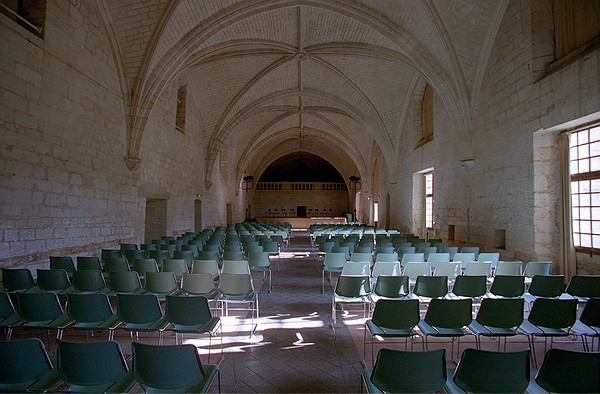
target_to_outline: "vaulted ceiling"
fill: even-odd
[[[97,0],[111,39],[128,113],[128,165],[133,168],[139,160],[139,148],[149,113],[164,88],[178,78],[186,77],[187,92],[198,108],[205,140],[206,176],[210,180],[213,165],[223,144],[233,137],[236,147],[235,166],[239,175],[249,167],[256,177],[275,160],[290,153],[305,152],[323,157],[345,176],[366,171],[370,156],[377,152],[389,166],[397,159],[400,136],[411,100],[429,83],[446,107],[458,142],[460,159],[470,159],[470,120],[496,32],[509,0],[220,0]]]

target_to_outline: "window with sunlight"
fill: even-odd
[[[424,175],[425,179],[425,213],[426,229],[432,229],[434,224],[433,209],[434,204],[433,193],[433,178],[434,180],[433,171]]]
[[[571,132],[569,140],[570,148],[569,153],[570,157],[571,199],[573,226],[573,241],[577,251],[593,251],[600,252],[600,123],[587,128]]]

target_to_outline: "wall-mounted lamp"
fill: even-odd
[[[254,177],[250,175],[247,175],[243,177],[243,181],[242,186],[243,190],[246,190],[253,189],[253,183]]]
[[[361,186],[360,177],[354,175],[349,177],[349,186],[350,190],[356,191],[360,191],[361,190]]]

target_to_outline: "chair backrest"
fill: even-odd
[[[126,324],[147,324],[152,323],[162,318],[164,315],[157,296],[153,294],[117,294],[117,314],[120,320]]]
[[[43,378],[50,375],[53,371],[53,367],[43,342],[37,338],[29,338],[7,341],[0,341],[0,391],[5,392],[26,392],[30,385]]]
[[[197,258],[198,254],[200,250],[196,244],[184,244],[186,245],[182,245],[181,250],[184,251],[191,251],[192,253],[193,259]]]
[[[417,276],[413,292],[417,296],[430,298],[443,297],[448,294],[448,276],[430,276],[421,275]]]
[[[60,292],[65,290],[69,288],[71,284],[67,271],[63,269],[37,269],[37,286],[43,291],[56,292]]]
[[[449,281],[453,282],[461,273],[461,266],[460,262],[438,262],[435,266],[433,273],[433,275],[438,276],[447,276]]]
[[[250,269],[249,262],[246,260],[223,260],[221,272],[231,274],[250,274]]]
[[[115,315],[107,295],[103,293],[93,293],[91,294],[68,294],[67,313],[72,320],[83,323],[100,323]]]
[[[146,251],[147,250],[137,249],[129,249],[125,251],[124,257],[131,263],[136,259],[144,259],[149,257]]]
[[[334,246],[333,248],[332,246],[331,252],[336,253],[343,253],[345,256],[346,260],[350,260],[351,256],[350,249],[348,246]]]
[[[571,295],[576,297],[595,298],[600,298],[600,275],[574,275],[570,280],[565,292]]]
[[[328,252],[330,253],[326,253],[323,261],[323,265],[328,267],[331,268],[335,268],[342,269],[346,262],[346,257],[344,253],[340,253]]]
[[[90,391],[103,392],[116,383],[127,377],[128,369],[119,344],[115,341],[87,342],[69,342],[57,339],[57,367],[70,390],[74,392],[83,391]],[[133,387],[134,382],[131,378],[129,388]]]
[[[140,292],[142,288],[140,277],[136,271],[110,271],[109,274],[109,289],[113,292],[117,294],[121,293],[126,294]]]
[[[103,259],[104,267],[106,272],[123,271],[130,271],[130,267],[129,263],[127,259],[123,257],[114,257]]]
[[[245,256],[241,250],[232,251],[230,250],[225,250],[223,253],[223,260],[244,260]]]
[[[251,274],[238,274],[224,273],[221,274],[218,287],[220,292],[225,296],[238,296],[251,294],[255,291],[253,286]]]
[[[49,256],[50,265],[50,269],[63,269],[69,273],[73,272],[76,268],[71,256]]]
[[[549,392],[564,393],[596,393],[600,392],[600,353],[596,352],[579,352],[555,348],[547,350],[544,360],[535,378],[536,383],[545,390]]]
[[[375,364],[371,376],[370,383],[382,392],[397,393],[422,392],[437,392],[441,391],[445,384],[447,376],[445,353],[445,349],[439,349],[428,351],[410,352],[383,348],[379,350]]]
[[[467,348],[463,352],[454,374],[453,380],[458,387],[467,392],[480,393],[518,393],[525,392],[529,384],[530,378],[530,359],[531,355],[529,349],[515,352],[497,352]]]
[[[495,275],[489,292],[495,296],[508,297],[520,297],[524,294],[525,290],[525,277],[522,275]]]
[[[487,278],[491,277],[492,273],[492,263],[489,261],[471,261],[467,263],[464,273],[464,275],[483,275],[487,277]]]
[[[405,299],[399,300],[381,299],[376,302],[371,320],[376,326],[394,329],[407,329],[415,327],[419,323],[420,317],[419,300],[415,299]]]
[[[165,315],[167,319],[175,328],[187,326],[200,326],[208,322],[212,319],[212,315],[207,298],[202,296],[194,297],[189,297],[167,296],[165,306]]]
[[[148,254],[148,258],[152,258],[156,260],[156,263],[160,266],[162,266],[162,263],[164,259],[168,259],[172,257],[170,252],[171,251],[162,249],[157,249],[159,250],[150,250]],[[170,245],[173,246],[175,245]]]
[[[211,292],[216,290],[214,281],[212,275],[209,273],[183,273],[182,278],[182,290],[187,294],[197,295],[200,294],[207,294]]]
[[[510,275],[515,276],[522,275],[522,261],[499,261],[494,272],[494,276],[501,275]]]
[[[410,262],[425,262],[425,257],[424,253],[404,253],[402,256],[402,265],[405,265]]]
[[[252,268],[268,268],[270,265],[269,253],[265,251],[261,252],[250,252],[248,255],[248,259],[247,264]]]
[[[430,253],[427,260],[432,266],[432,268],[435,268],[435,264],[439,263],[440,262],[451,262],[450,253],[445,253],[437,252],[435,253]]]
[[[178,283],[174,273],[170,272],[146,272],[145,278],[144,289],[148,292],[163,295],[171,294],[179,289]]]
[[[103,268],[102,264],[97,256],[77,256],[76,259],[77,266],[77,270],[101,270],[102,272]]]
[[[575,299],[538,298],[534,300],[533,305],[527,318],[529,322],[535,325],[545,327],[559,329],[569,329],[576,322],[577,305],[578,301]]]
[[[375,295],[386,298],[398,298],[405,297],[409,292],[409,276],[389,275],[378,275],[373,292]]]
[[[189,272],[188,269],[188,262],[184,259],[165,259],[163,261],[162,272],[172,272],[179,278],[185,273]]]
[[[192,264],[192,273],[209,273],[213,279],[217,278],[219,276],[220,272],[217,260],[194,260]]]
[[[476,318],[477,322],[484,326],[503,328],[516,328],[522,324],[524,316],[524,298],[502,298],[498,299],[490,298],[484,298],[481,302]]]
[[[145,391],[184,392],[187,388],[196,384],[204,378],[205,373],[195,345],[191,344],[177,345],[165,345],[161,346],[132,342],[132,355],[133,359],[132,370],[136,381],[141,384]]]
[[[499,261],[500,256],[500,252],[483,252],[478,254],[477,259],[478,262],[490,261],[492,264],[492,268],[496,268]]]
[[[480,248],[476,246],[463,246],[460,251],[460,253],[473,253],[475,254],[475,258],[472,260],[477,260],[477,256],[479,253]]]
[[[410,262],[406,263],[403,263],[404,267],[403,271],[403,275],[408,276],[411,281],[415,281],[418,276],[423,275],[427,276],[431,274],[430,264],[426,262]]]
[[[373,280],[376,281],[378,276],[383,275],[401,275],[401,267],[399,261],[391,262],[380,261],[374,263],[371,275]]]
[[[523,272],[524,276],[528,278],[532,278],[536,275],[551,275],[552,265],[552,261],[529,261],[526,265]]]
[[[591,298],[587,300],[579,318],[581,322],[591,327],[600,328],[600,298]]]
[[[449,299],[433,298],[428,307],[424,320],[428,324],[432,326],[452,329],[466,327],[472,320],[472,301],[470,298],[462,299]]]
[[[458,247],[454,246],[444,246],[440,248],[439,252],[442,253],[449,253],[450,255],[451,260],[453,259],[456,253],[458,253]]]
[[[30,323],[35,322],[51,322],[63,315],[64,311],[57,295],[54,293],[49,292],[45,293],[29,293],[19,292],[17,295],[18,315],[24,320]]]
[[[140,277],[145,277],[146,273],[151,272],[159,272],[159,267],[157,261],[153,258],[149,258],[145,259],[133,259],[133,270],[137,272]],[[163,259],[163,262],[167,259]]]
[[[339,296],[346,297],[362,297],[368,295],[371,291],[369,275],[354,275],[348,276],[344,275],[340,275],[337,280],[335,289],[334,293]]]
[[[122,253],[120,249],[102,249],[101,252],[101,260],[104,261],[108,258],[114,258],[123,257]]]
[[[487,288],[487,281],[485,275],[459,275],[456,279],[452,291],[452,293],[457,296],[466,297],[476,298],[485,295]]]
[[[0,291],[0,322],[16,314],[16,310],[13,304],[8,292]]]
[[[426,262],[428,260],[430,255],[434,253],[437,253],[437,247],[433,246],[425,246],[427,247],[423,247],[419,248],[419,252],[424,254]]]
[[[200,260],[211,260],[218,261],[219,259],[219,252],[217,251],[213,251],[204,249],[198,253],[198,255],[197,259]]]
[[[185,260],[187,264],[191,266],[192,262],[195,258],[193,251],[189,250],[177,250],[173,252],[172,258],[175,259],[183,259]]]
[[[394,262],[399,261],[399,257],[397,253],[394,251],[390,252],[386,252],[388,253],[381,252],[377,253],[375,257],[375,262]]]
[[[540,297],[559,297],[563,293],[564,287],[564,275],[535,275],[532,279],[528,291],[529,294]]]
[[[2,278],[4,290],[8,292],[22,291],[27,290],[35,286],[35,282],[32,275],[30,270],[26,268],[2,268]]]
[[[77,270],[72,273],[73,275],[73,287],[75,291],[80,292],[97,292],[105,290],[107,287],[104,277],[103,273],[99,270]]]
[[[357,252],[355,248],[355,252],[351,255],[350,261],[357,262],[367,262],[372,263],[373,261],[373,255],[369,252]]]
[[[476,261],[476,254],[472,252],[460,252],[453,255],[452,261],[460,261],[463,269],[466,269],[468,263],[472,261]]]
[[[347,261],[344,265],[342,270],[341,275],[370,275],[370,263],[366,262],[355,262]]]

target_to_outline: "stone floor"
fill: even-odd
[[[320,261],[312,254],[308,233],[298,231],[295,235],[290,245],[281,257],[280,270],[274,260],[272,276],[273,290],[269,293],[260,273],[254,273],[254,285],[259,294],[260,318],[253,323],[248,313],[241,311],[231,311],[230,316],[222,317],[224,331],[224,357],[221,362],[221,392],[228,393],[355,393],[361,391],[360,375],[364,364],[371,366],[370,351],[365,363],[363,355],[364,320],[362,310],[350,310],[343,313],[338,311],[335,340],[331,327],[331,309],[332,285],[326,282],[325,293],[321,293]],[[208,361],[208,341],[201,337],[186,336],[184,342],[197,344],[203,361]],[[114,338],[119,341],[126,356],[130,355],[131,350],[129,335],[118,329]],[[524,349],[529,346],[524,335],[509,339],[508,349]],[[553,346],[582,351],[581,341],[566,339]],[[221,356],[218,341],[213,341],[211,356],[212,364]],[[446,340],[430,341],[430,347],[445,347],[450,355],[450,342]],[[67,330],[64,336],[65,340],[85,340],[71,330]],[[157,343],[157,335],[145,334],[138,339],[143,342]],[[475,347],[474,338],[468,337],[461,341],[461,347]],[[483,348],[496,351],[496,342],[483,340]],[[174,334],[164,333],[164,344],[175,344]],[[542,341],[536,348],[539,360],[543,358],[544,346]],[[385,345],[393,348],[404,349],[404,343],[393,343],[388,341]],[[414,350],[422,350],[421,340],[417,339],[414,344]],[[447,356],[447,367],[454,368],[454,362]],[[211,392],[218,392],[216,382],[211,388]],[[17,331],[12,338],[22,337]]]

